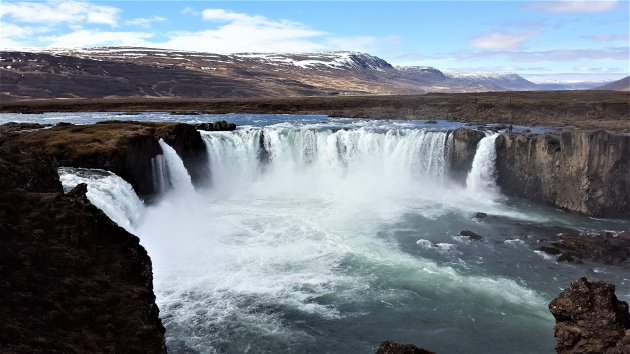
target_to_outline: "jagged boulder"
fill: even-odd
[[[581,278],[574,282],[549,304],[549,309],[557,321],[554,331],[557,344],[556,351],[560,354],[630,354],[630,316],[627,302],[619,301],[615,295],[615,286],[601,282],[590,282],[585,278]]]
[[[418,347],[412,344],[402,344],[390,341],[382,342],[377,351],[376,354],[435,354],[435,353]]]
[[[467,237],[471,240],[475,240],[478,241],[483,240],[483,237],[477,233],[474,232],[469,230],[462,230],[458,235]]]

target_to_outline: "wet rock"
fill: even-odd
[[[558,255],[562,253],[560,250],[554,247],[544,246],[540,247],[539,246],[539,250],[547,254],[554,255]]]
[[[196,129],[208,131],[232,131],[236,129],[236,124],[232,123],[229,123],[225,121],[219,121],[215,122],[205,123],[196,124],[194,125]]]
[[[60,122],[55,125],[55,126],[60,127],[66,126],[70,126],[74,125],[73,123],[65,122]]]
[[[568,235],[559,235],[557,241],[552,243],[552,246],[561,250],[565,253],[576,258],[585,259],[589,259],[599,263],[620,265],[627,262],[630,258],[630,232],[623,232],[617,235],[607,232],[596,235],[582,235],[578,234]]]
[[[588,131],[572,129],[552,134],[503,134],[496,139],[497,159],[497,182],[503,193],[550,205],[571,211],[598,217],[621,218],[630,218],[630,135],[603,131]]]
[[[556,339],[556,351],[560,354],[584,354],[589,353],[612,354],[626,354],[630,352],[630,316],[627,302],[619,301],[615,295],[615,286],[601,282],[590,282],[585,278],[581,278],[573,283],[549,304],[549,309],[556,320],[554,335]]]
[[[472,166],[472,164],[478,143],[485,135],[482,131],[471,129],[466,129],[463,128],[454,130],[451,134],[453,135],[453,144],[451,150],[449,162],[450,166],[449,170],[450,174],[453,179],[462,183],[465,182],[466,177]]]
[[[480,235],[472,231],[468,230],[462,230],[464,231],[460,231],[459,235],[461,236],[465,236],[472,240],[483,240],[483,237]]]
[[[488,214],[486,213],[481,212],[477,212],[476,214],[475,212],[474,218],[477,219],[482,219],[487,218]]]
[[[576,261],[574,255],[570,253],[562,253],[557,259],[558,262],[576,262]],[[576,263],[581,263],[581,261],[579,261]]]
[[[437,124],[437,121],[435,120],[429,120],[425,121],[425,124]]]
[[[402,344],[390,341],[384,341],[379,347],[376,354],[435,354],[435,353],[418,347],[412,344]]]

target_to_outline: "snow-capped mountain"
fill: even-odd
[[[456,92],[526,90],[538,89],[536,85],[515,74],[495,73],[476,74],[444,72],[432,67],[394,67],[385,60],[365,53],[342,51],[314,53],[249,53],[225,54],[132,47],[99,47],[84,49],[59,49],[11,51],[0,51],[0,77],[4,86],[0,96],[4,99],[60,97],[128,97],[133,96],[154,97],[188,97],[192,98],[368,94],[416,94],[430,92]]]
[[[462,83],[466,83],[470,84],[494,86],[508,90],[538,90],[541,88],[536,84],[527,80],[519,75],[514,73],[496,72],[460,72],[448,71],[444,74],[452,80]]]

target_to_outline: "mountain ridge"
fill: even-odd
[[[4,101],[38,98],[174,97],[189,98],[220,98],[339,95],[387,95],[464,92],[506,91],[511,90],[523,91],[540,89],[538,85],[512,73],[481,74],[444,72],[436,68],[426,66],[408,67],[393,66],[385,60],[367,53],[350,51],[291,53],[245,53],[225,54],[138,47],[94,47],[96,48],[0,51],[0,77],[3,83],[0,99]]]

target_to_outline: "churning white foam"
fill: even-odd
[[[262,335],[306,341],[308,335],[288,324],[283,314],[289,312],[330,320],[360,315],[344,310],[347,305],[378,300],[391,301],[392,290],[376,285],[385,280],[396,288],[413,288],[420,292],[455,295],[463,291],[485,299],[480,301],[499,308],[518,306],[537,309],[543,301],[536,293],[506,278],[463,275],[455,269],[405,252],[395,240],[381,235],[389,223],[396,222],[406,212],[445,214],[460,206],[463,194],[453,190],[445,194],[451,138],[449,133],[417,130],[355,130],[305,129],[284,124],[263,129],[240,129],[234,132],[206,132],[202,134],[208,150],[212,189],[199,191],[201,198],[171,198],[150,208],[138,231],[154,262],[155,288],[165,324],[176,337],[195,348],[213,348],[227,336],[229,340],[248,341],[245,337]],[[419,240],[420,247],[433,247],[439,252],[452,252],[456,245]],[[236,325],[244,328],[242,336],[225,331]],[[479,208],[473,203],[465,203],[467,208]],[[198,328],[215,329],[201,332]]]

